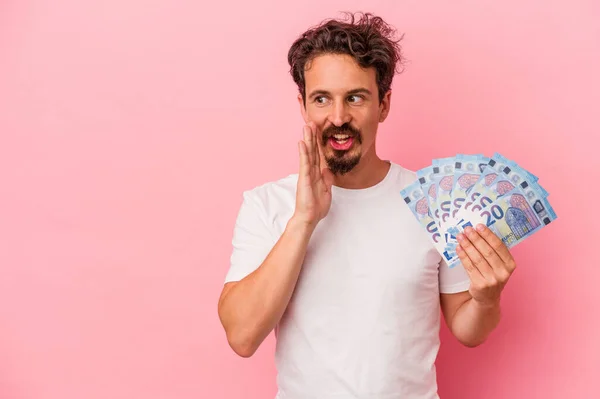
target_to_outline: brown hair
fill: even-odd
[[[288,53],[288,62],[291,68],[290,72],[305,103],[305,82],[304,75],[306,64],[317,56],[328,53],[335,54],[346,54],[352,56],[362,68],[374,67],[376,71],[376,78],[380,103],[391,86],[394,75],[397,71],[397,66],[402,64],[404,60],[399,43],[403,36],[394,41],[396,31],[381,18],[369,13],[358,13],[358,19],[351,13],[345,13],[347,17],[345,20],[339,20],[329,19],[303,33],[291,46]]]

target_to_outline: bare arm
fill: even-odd
[[[286,229],[265,260],[260,267],[240,281],[227,283],[222,293],[219,303],[219,316],[227,334],[228,341],[233,350],[239,355],[245,357],[251,356],[279,321],[283,314],[288,304],[296,284],[308,243],[314,227],[292,218],[288,223]]]
[[[468,227],[463,234],[459,234],[458,239],[460,244],[457,248],[457,253],[469,276],[471,284],[468,292],[453,294],[440,294],[441,307],[447,324],[455,337],[466,346],[473,347],[479,345],[484,342],[499,323],[501,315],[500,302],[501,294],[510,277],[516,268],[516,264],[506,245],[488,228],[479,224],[476,229]]]
[[[483,305],[479,303],[472,298],[470,293],[467,291],[454,294],[441,294],[441,305],[445,320],[450,330],[460,343],[468,347],[475,347],[483,343],[498,324],[501,316],[499,303],[488,305]]]
[[[304,141],[299,142],[300,168],[296,198],[296,206],[294,214],[287,224],[284,232],[259,267],[240,281],[227,283],[220,296],[218,307],[219,316],[226,333],[229,344],[238,355],[245,357],[252,356],[264,340],[280,320],[290,300],[297,282],[310,238],[319,221],[327,215],[331,202],[331,192],[332,176],[328,170],[321,172],[320,167],[320,159],[316,137],[316,126],[305,126]]]

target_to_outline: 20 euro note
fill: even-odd
[[[459,242],[448,233],[446,228],[450,226],[450,210],[452,191],[452,187],[454,176],[455,157],[447,157],[433,160],[432,171],[432,178],[437,197],[436,208],[432,208],[434,215],[446,244],[445,248],[449,255],[453,257],[457,257],[455,249]]]
[[[493,157],[489,159],[488,163],[484,168],[479,179],[471,189],[462,207],[457,213],[456,218],[461,219],[466,211],[472,211],[471,208],[476,204],[479,197],[488,191],[488,187],[492,185],[496,180],[501,170],[509,166],[509,162],[503,162],[503,160],[497,157],[497,152]]]
[[[461,230],[456,226],[476,220],[479,222],[478,217],[481,212],[500,197],[511,193],[522,183],[535,184],[537,189],[544,199],[549,194],[540,186],[537,183],[538,177],[523,169],[513,161],[509,160],[496,152],[493,157],[489,160],[479,180],[473,187],[463,207],[457,212],[453,221],[454,225],[447,228],[447,233],[453,241]],[[454,246],[447,246],[446,250],[453,250]]]
[[[509,193],[500,197],[479,212],[470,215],[470,219],[461,220],[455,227],[455,233],[460,233],[468,226],[474,227],[480,223],[485,225],[510,248],[516,245],[556,219],[557,216],[540,187],[537,183],[530,183],[523,181]]]
[[[537,177],[518,166],[515,162],[509,160],[497,153],[488,161],[480,178],[471,190],[464,204],[455,216],[455,221],[462,219],[469,218],[469,213],[477,213],[501,196],[506,194],[512,190],[519,184],[524,181],[531,183],[537,182]],[[543,193],[547,193],[542,189]]]
[[[437,187],[434,181],[433,176],[434,178],[433,170],[434,166],[432,165],[421,169],[416,172],[419,185],[421,186],[422,190],[427,199],[429,207],[429,210],[433,218],[437,222],[438,218],[435,213],[435,209],[437,209]]]
[[[402,198],[418,221],[426,231],[435,248],[450,266],[450,263],[456,260],[456,255],[451,254],[445,247],[446,243],[440,233],[437,221],[433,217],[428,199],[424,192],[420,182],[418,180],[400,191]]]
[[[445,231],[450,218],[451,205],[452,199],[452,191],[454,175],[455,157],[449,157],[447,158],[437,159],[433,160],[433,180],[437,187],[437,208],[439,222],[441,229]]]
[[[429,205],[429,211],[432,218],[436,223],[439,231],[443,231],[440,229],[440,213],[438,201],[438,195],[439,185],[441,178],[441,173],[445,168],[438,160],[434,160],[434,164],[417,171],[417,175],[418,181],[421,186],[422,190],[426,197]],[[456,240],[449,240],[449,235],[444,231],[441,235],[441,237],[447,245],[446,247],[448,256],[456,257],[454,250],[458,244]],[[451,158],[447,158],[444,164],[447,164]]]
[[[436,165],[431,165],[417,171],[417,177],[422,190],[426,197],[429,204],[429,212],[436,223],[439,230],[440,224],[440,214],[438,204],[438,182],[434,179],[439,172],[439,167]],[[445,231],[441,236],[448,245],[448,235]],[[447,246],[450,248],[455,247],[458,243],[451,243]]]
[[[455,162],[455,171],[451,198],[450,217],[455,223],[457,213],[461,208],[471,190],[479,180],[486,166],[490,159],[482,154],[471,155],[457,154]]]

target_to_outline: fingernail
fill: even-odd
[[[464,236],[463,234],[459,234],[457,237],[458,240],[460,241],[464,240]]]
[[[465,232],[468,234],[471,234],[473,231],[472,227],[469,226],[465,228]]]
[[[477,227],[476,227],[478,231],[483,231],[485,226],[482,224],[478,224]]]

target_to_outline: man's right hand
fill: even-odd
[[[297,186],[296,201],[295,211],[293,216],[295,219],[313,227],[322,219],[326,216],[330,208],[332,196],[331,188],[334,178],[332,172],[327,168],[321,170],[320,153],[316,126],[312,121],[303,128],[304,139],[298,143],[300,162],[299,174]]]
[[[252,356],[263,341],[278,323],[285,311],[294,291],[300,272],[311,236],[318,222],[327,215],[331,204],[333,175],[329,169],[321,171],[317,130],[314,123],[304,127],[304,140],[299,142],[300,166],[296,197],[296,206],[294,214],[283,233],[262,263],[252,272],[239,281],[231,281],[224,286],[219,301],[219,317],[227,335],[228,342],[235,352],[244,357]],[[246,229],[239,230],[240,237],[252,237],[252,244],[256,238],[254,232]]]

